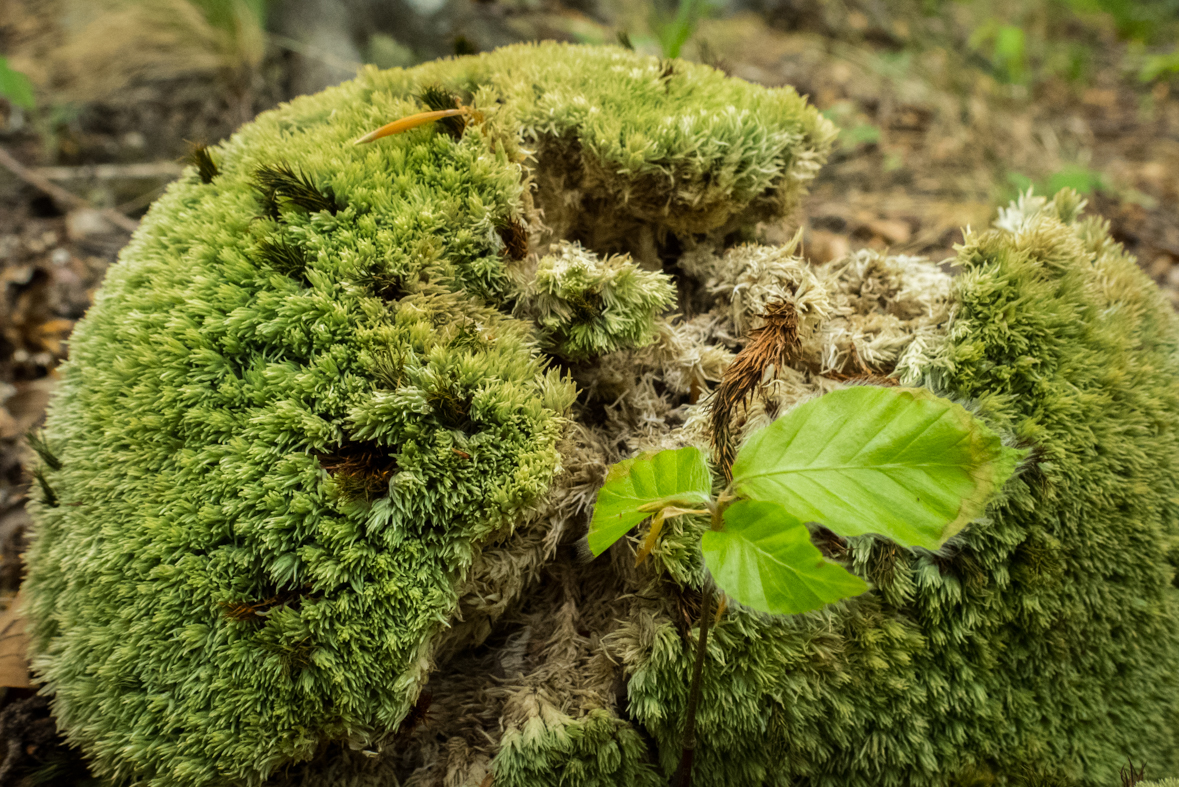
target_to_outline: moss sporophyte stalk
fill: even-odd
[[[1171,309],[1075,194],[1021,198],[987,231],[966,234],[953,278],[930,261],[863,250],[822,266],[802,259],[797,244],[758,244],[758,228],[788,216],[828,153],[836,130],[790,88],[759,88],[703,65],[645,57],[621,48],[541,44],[386,71],[365,68],[356,80],[267,112],[223,143],[194,151],[191,167],[152,208],[77,327],[44,430],[26,587],[36,670],[61,728],[102,778],[154,787],[230,785],[666,785],[682,764],[688,734],[694,785],[856,787],[1064,780],[1087,787],[1115,783],[1126,756],[1179,772],[1178,488],[1179,334]],[[595,561],[576,557],[585,534]],[[391,123],[393,134],[352,144]],[[730,601],[717,616],[713,585]]]

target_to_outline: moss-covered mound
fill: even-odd
[[[214,149],[155,205],[74,334],[45,432],[50,451],[27,585],[37,667],[62,728],[90,757],[98,774],[159,786],[260,782],[285,766],[316,757],[330,771],[353,750],[402,753],[430,698],[421,691],[432,666],[481,641],[561,539],[554,514],[573,486],[549,493],[560,464],[558,438],[577,445],[566,418],[575,389],[538,349],[552,338],[581,359],[594,350],[630,348],[657,338],[652,319],[674,292],[660,262],[689,244],[722,239],[790,209],[824,157],[833,129],[791,90],[760,89],[702,66],[641,57],[621,49],[545,45],[385,72],[365,71],[357,80],[266,114]],[[632,254],[589,264],[570,330],[526,319],[537,310],[559,314],[570,294],[559,287],[543,305],[532,300],[538,260],[555,240],[579,241],[596,254]],[[650,770],[638,732],[606,711],[581,718],[561,740],[566,759],[592,754],[608,774]],[[443,99],[477,109],[453,126],[428,125],[368,146],[351,145],[362,133]]]
[[[959,784],[1114,784],[1127,756],[1162,772],[1179,772],[1179,326],[1157,291],[1071,193],[1023,200],[962,246],[956,279],[926,260],[860,251],[824,266],[809,265],[794,247],[753,244],[758,222],[786,216],[829,148],[833,129],[792,91],[759,89],[706,67],[641,57],[621,49],[541,45],[362,76],[356,81],[269,113],[214,150],[155,206],[77,330],[46,430],[49,449],[27,582],[37,661],[60,724],[103,774],[151,787],[232,784],[431,787],[658,786],[676,766],[703,576],[693,520],[676,519],[642,567],[633,558],[644,527],[589,564],[574,549],[608,465],[643,450],[709,442],[708,395],[771,304],[794,309],[799,342],[728,425],[739,438],[805,398],[851,383],[922,385],[967,402],[1033,457],[999,503],[940,554],[911,554],[870,538],[844,541],[819,528],[815,542],[873,582],[874,591],[831,609],[780,621],[732,608],[716,624],[706,664],[695,783],[707,787],[930,787]],[[398,117],[456,101],[474,111],[361,147],[350,141]]]

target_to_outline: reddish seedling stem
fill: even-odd
[[[713,617],[711,611],[713,592],[711,581],[706,579],[701,605],[700,628],[687,705],[681,761],[670,782],[670,787],[690,787],[696,745],[695,726],[696,711],[700,698],[703,665],[707,648],[707,640],[710,623]]]

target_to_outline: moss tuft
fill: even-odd
[[[203,144],[196,144],[191,147],[187,162],[195,167],[200,181],[205,184],[211,184],[220,172],[207,146]]]
[[[646,744],[637,732],[626,723],[604,710],[593,711],[576,721],[554,710],[534,718],[522,729],[511,728],[504,734],[494,768],[495,783],[504,787],[533,787],[540,784],[557,784],[590,787],[611,787],[618,784],[633,787],[662,787],[667,781],[650,762]]]
[[[642,270],[636,263],[624,257],[614,256],[603,259],[575,244],[563,242],[540,260],[527,299],[526,309],[541,328],[546,348],[568,359],[584,360],[625,348],[641,347],[650,344],[656,338],[655,317],[674,302],[675,285],[666,274]]]
[[[253,176],[254,185],[260,196],[265,215],[277,219],[283,206],[290,205],[312,213],[322,210],[335,215],[340,208],[330,187],[319,188],[306,176],[284,162],[258,167]]]

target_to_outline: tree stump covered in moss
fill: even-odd
[[[643,528],[592,564],[575,550],[607,466],[638,451],[709,442],[707,397],[769,304],[788,303],[798,316],[799,342],[787,365],[766,370],[756,396],[730,423],[736,440],[803,399],[851,382],[920,384],[966,402],[1035,457],[999,503],[941,554],[912,554],[870,538],[843,541],[816,530],[816,541],[871,582],[873,592],[824,611],[782,620],[731,607],[713,628],[698,725],[697,784],[942,785],[966,777],[1003,783],[1029,773],[1094,785],[1111,782],[1126,756],[1179,772],[1179,492],[1173,472],[1179,452],[1179,328],[1157,291],[1070,194],[1023,200],[962,246],[956,279],[925,260],[860,252],[822,267],[756,239],[758,223],[787,216],[829,149],[835,130],[790,89],[760,89],[704,66],[647,58],[619,49],[538,45],[378,73],[267,113],[208,154],[154,206],[76,331],[44,436],[60,470],[47,463],[27,584],[38,668],[61,727],[106,777],[148,785],[662,785],[677,761],[703,573],[693,520],[675,521],[642,567],[633,558]],[[352,140],[445,94],[479,111],[449,127],[428,125],[360,147]]]

